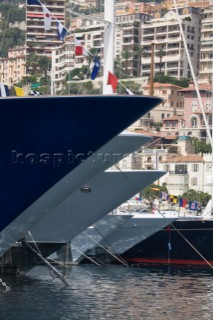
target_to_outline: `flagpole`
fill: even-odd
[[[54,84],[55,76],[55,64],[56,52],[54,48],[52,51],[52,61],[51,76],[51,95],[54,95],[55,93],[54,87],[55,83]]]
[[[108,76],[108,72],[114,73],[114,0],[104,0],[104,20],[109,22],[109,24],[105,25],[104,36],[104,64],[103,85],[103,94],[113,94],[111,85],[107,85]]]

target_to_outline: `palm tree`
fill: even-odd
[[[29,54],[31,55],[27,56],[27,59],[26,64],[28,68],[32,68],[32,75],[35,75],[38,65],[38,63],[39,57],[35,54]]]
[[[162,48],[160,49],[157,51],[156,50],[156,54],[155,52],[156,56],[158,56],[160,60],[160,74],[161,76],[162,64],[162,59],[166,54],[166,50],[165,52]]]
[[[41,70],[44,71],[44,76],[47,77],[47,71],[50,66],[51,61],[50,58],[49,58],[46,56],[40,56],[38,59],[38,65]]]
[[[125,63],[125,75],[128,76],[128,71],[127,73],[128,69],[128,62],[132,55],[133,54],[129,51],[126,50],[122,52],[121,55],[124,60],[125,60],[124,65]]]
[[[139,74],[138,76],[141,76],[141,66],[142,64],[141,59],[145,54],[147,52],[143,47],[139,46],[137,46],[135,51],[134,52],[134,57],[137,58],[138,62],[138,66]]]

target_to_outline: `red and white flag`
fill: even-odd
[[[87,50],[85,49],[79,40],[75,38],[75,55],[78,56],[84,55],[85,56],[89,56],[89,54]]]
[[[46,31],[51,29],[51,23],[52,17],[50,11],[44,6],[43,5],[44,20],[44,27]]]
[[[110,72],[108,72],[108,79],[107,84],[112,86],[113,92],[115,92],[117,87],[118,82],[118,78],[113,74]]]

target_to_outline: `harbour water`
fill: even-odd
[[[213,272],[209,270],[180,270],[133,268],[126,268],[122,266],[109,266],[99,267],[91,265],[73,266],[65,272],[70,286],[64,286],[59,279],[54,279],[46,267],[41,266],[37,267],[26,276],[0,276],[10,287],[10,291],[6,293],[0,292],[0,320],[73,320],[80,319],[103,320],[107,319],[126,320],[170,320],[203,319],[208,320],[213,319]]]

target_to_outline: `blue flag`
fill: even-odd
[[[91,75],[91,79],[93,80],[97,77],[100,67],[100,61],[96,58],[95,57],[93,61],[94,63],[94,64]]]
[[[27,0],[27,5],[35,5],[42,6],[41,2],[37,0]]]
[[[64,41],[64,39],[67,33],[67,29],[58,21],[57,20],[58,34],[58,38],[63,41]]]
[[[5,97],[10,95],[9,92],[8,86],[2,83],[0,83],[0,95],[1,97]]]
[[[198,202],[194,201],[190,201],[189,204],[189,210],[197,210],[198,208]]]

